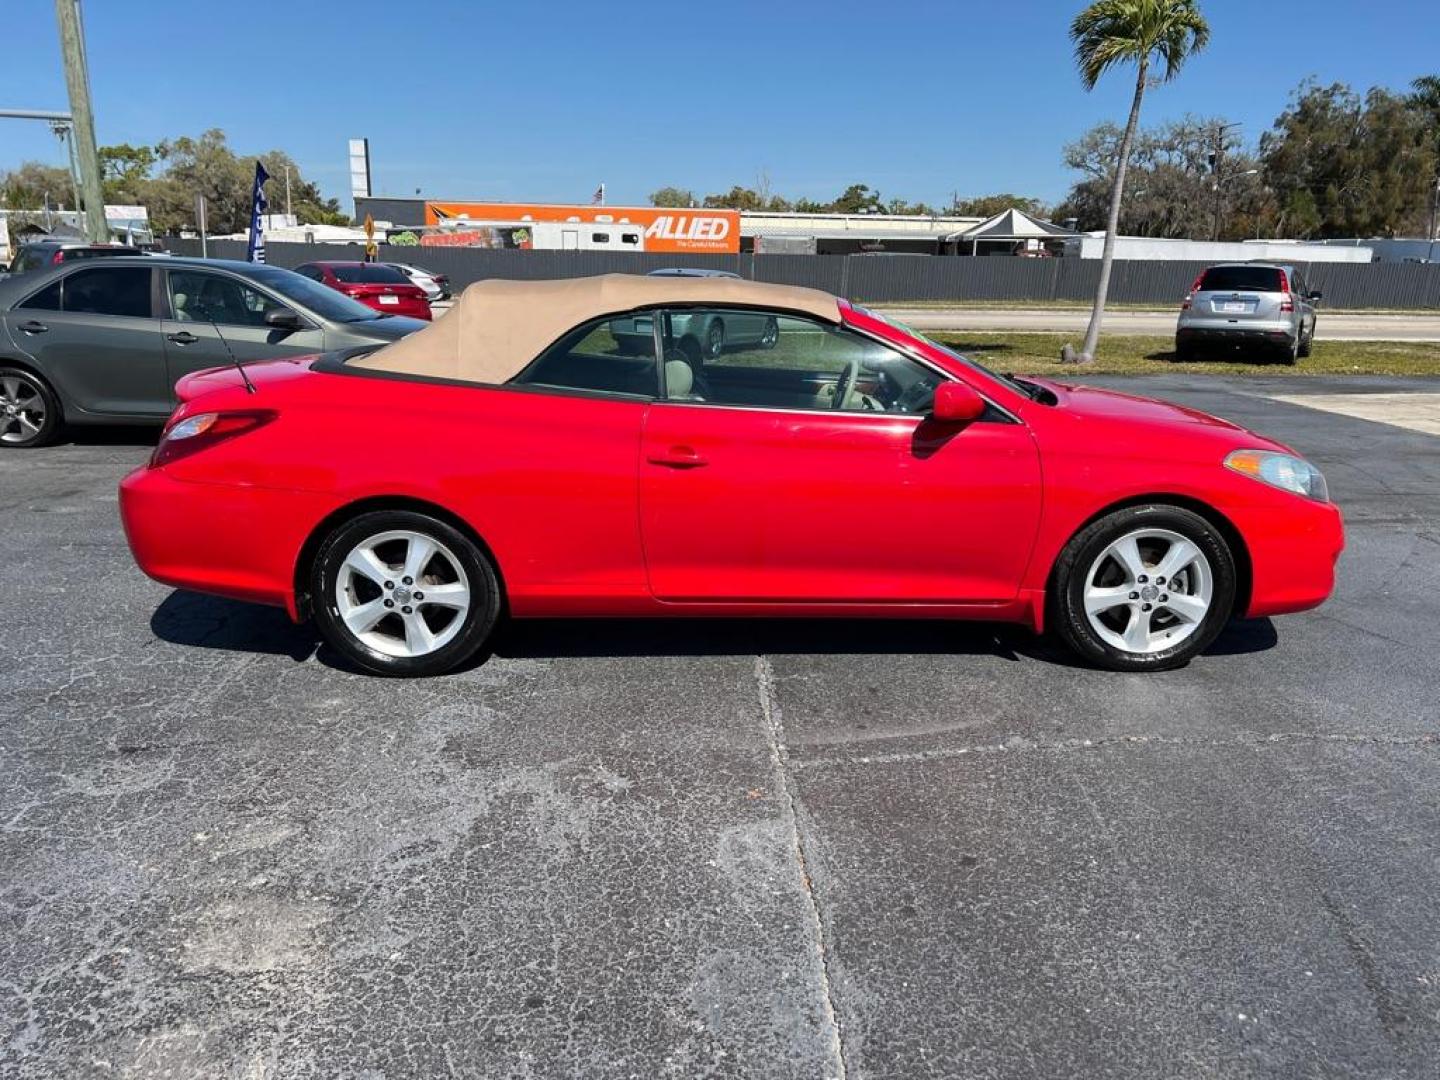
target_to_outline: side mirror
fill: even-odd
[[[1323,299],[1323,294],[1319,291],[1312,291],[1307,294],[1307,299],[1311,301],[1317,302]]]
[[[300,328],[301,322],[299,315],[293,310],[287,307],[279,306],[265,309],[264,321],[267,326],[278,329],[294,330]]]
[[[986,401],[966,383],[954,381],[942,382],[936,389],[930,418],[938,422],[961,424],[977,420],[986,410]]]

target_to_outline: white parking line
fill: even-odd
[[[1321,394],[1265,395],[1273,400],[1390,425],[1433,435],[1440,435],[1440,393],[1361,393],[1357,394]]]

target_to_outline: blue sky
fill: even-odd
[[[1133,84],[1126,74],[1113,74],[1087,95],[1075,76],[1066,29],[1081,0],[832,2],[622,3],[351,0],[257,5],[256,10],[284,24],[254,25],[241,0],[146,0],[142,4],[87,0],[85,12],[99,141],[143,143],[220,126],[239,152],[283,148],[349,210],[346,139],[370,137],[376,193],[584,202],[603,180],[611,203],[635,202],[668,183],[703,193],[755,182],[763,172],[776,193],[829,199],[851,182],[867,182],[884,194],[932,202],[1005,190],[1058,200],[1072,180],[1060,159],[1063,145],[1100,120],[1122,120]],[[1268,128],[1302,78],[1404,88],[1417,74],[1440,73],[1440,20],[1434,0],[1312,0],[1299,4],[1204,0],[1213,43],[1176,81],[1149,94],[1143,120],[1152,123],[1194,112],[1240,121],[1249,140]],[[17,0],[5,6],[6,39],[4,104],[24,108],[68,108],[51,0]],[[0,126],[0,169],[30,158],[63,163],[57,144],[45,125],[3,119]]]

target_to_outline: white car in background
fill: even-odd
[[[425,291],[427,300],[433,302],[450,298],[451,292],[448,276],[423,269],[413,265],[392,262],[385,264],[403,273],[416,285]]]

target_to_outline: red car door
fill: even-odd
[[[1000,413],[960,428],[939,426],[923,417],[940,375],[868,338],[782,315],[778,343],[696,364],[691,399],[659,401],[648,410],[642,441],[640,493],[642,533],[651,592],[672,602],[987,602],[1014,598],[1034,540],[1040,509],[1040,471],[1037,451],[1027,427]],[[844,408],[832,408],[836,392],[845,394]]]

